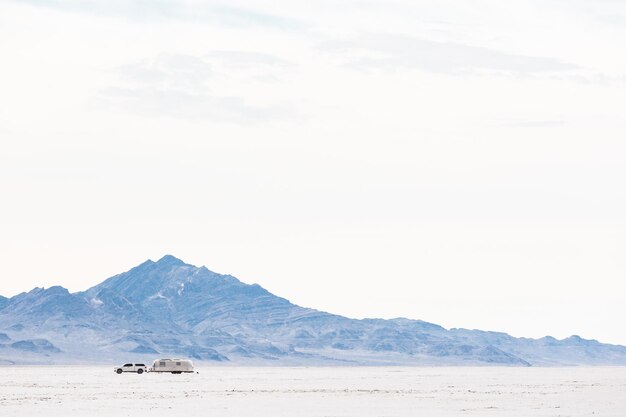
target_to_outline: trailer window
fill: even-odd
[[[162,367],[166,366],[166,363],[164,362],[159,362],[159,366],[163,366]]]
[[[178,366],[181,366],[181,362],[176,362],[177,367]]]

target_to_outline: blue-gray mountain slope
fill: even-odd
[[[492,364],[521,366],[555,364],[626,364],[626,347],[603,344],[574,336],[560,341],[549,337],[538,339],[515,338],[503,333],[458,329],[447,330],[440,326],[417,320],[400,319],[388,320],[375,319],[355,320],[295,305],[270,293],[258,285],[248,285],[231,276],[214,273],[206,268],[189,265],[171,256],[166,256],[156,262],[148,261],[124,273],[117,275],[86,291],[72,294],[62,287],[37,288],[8,299],[0,297],[0,363],[60,363],[146,360],[159,356],[186,356],[199,360],[244,364],[406,364],[425,365]]]

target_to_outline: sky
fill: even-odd
[[[297,304],[352,317],[408,317],[454,327],[502,331],[527,337],[580,335],[605,342],[626,344],[626,184],[626,2],[615,0],[480,0],[210,1],[188,0],[0,0],[0,294],[9,297],[36,287],[59,285],[78,292],[145,261],[171,254],[187,262],[257,284]]]

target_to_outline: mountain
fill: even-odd
[[[310,365],[321,364],[366,365],[499,365],[524,366],[535,365],[626,364],[626,347],[604,344],[575,336],[562,340],[546,337],[539,339],[515,338],[504,333],[462,329],[449,329],[419,320],[399,319],[352,319],[295,305],[255,284],[248,285],[229,275],[218,274],[207,269],[187,264],[169,254],[156,262],[149,260],[128,271],[110,278],[84,292],[70,293],[64,287],[37,288],[10,298],[0,297],[0,363],[111,363],[148,360],[167,356],[185,356],[196,360],[238,364]]]

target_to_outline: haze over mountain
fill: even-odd
[[[477,364],[527,366],[531,365],[626,364],[626,347],[604,344],[574,336],[560,340],[548,336],[540,339],[515,338],[504,333],[462,329],[449,329],[419,320],[399,319],[371,319],[357,320],[295,305],[255,284],[248,285],[229,275],[218,274],[207,269],[187,264],[168,254],[156,262],[149,260],[128,271],[112,277],[84,292],[70,293],[64,287],[37,288],[10,298],[0,297],[0,363],[102,363],[136,360],[146,361],[161,356],[185,356],[196,360],[238,364],[266,364],[289,365],[330,364],[364,365],[387,364],[444,365]]]

